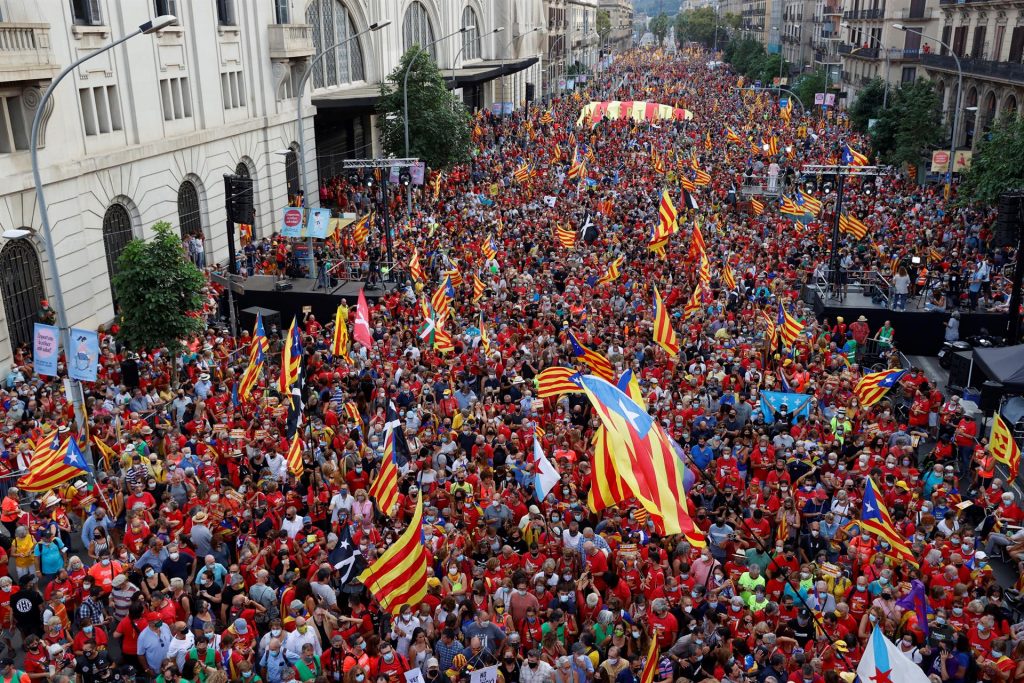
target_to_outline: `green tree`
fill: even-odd
[[[848,112],[851,122],[856,129],[862,132],[867,132],[868,124],[871,119],[877,119],[881,111],[887,84],[881,79],[876,77],[861,90],[857,98],[850,106]]]
[[[461,100],[448,90],[438,67],[429,54],[418,46],[414,46],[404,54],[399,63],[381,85],[381,99],[378,106],[378,118],[383,146],[387,153],[396,157],[411,157],[420,159],[433,169],[446,169],[471,159],[471,118]],[[409,63],[413,63],[408,79],[409,150],[406,155],[405,140],[403,82]]]
[[[659,45],[663,44],[664,40],[668,33],[671,25],[669,18],[664,12],[650,20],[649,29],[656,39]]]
[[[596,22],[596,29],[601,41],[605,41],[612,30],[610,14],[606,9],[599,9],[597,13]]]
[[[924,79],[920,79],[913,83],[903,85],[890,98],[889,108],[879,113],[878,121],[873,132],[873,146],[884,162],[896,165],[903,163],[915,165],[938,144],[942,136],[940,121],[940,100],[932,82]]]
[[[680,46],[687,42],[697,42],[709,47],[713,46],[716,28],[720,28],[720,23],[713,7],[707,6],[696,9],[685,10],[676,15],[675,22],[675,39]]]
[[[118,338],[131,348],[152,350],[166,347],[173,355],[185,348],[181,342],[205,330],[205,323],[199,314],[203,306],[204,276],[186,256],[179,237],[168,222],[158,222],[153,227],[156,235],[151,241],[133,240],[126,245],[118,260],[118,271],[112,280],[120,310]]]
[[[980,140],[969,170],[964,174],[959,191],[961,199],[993,204],[1001,193],[1005,191],[1024,187],[1024,166],[1021,162],[1024,157],[1024,117],[1017,115],[1011,115],[1000,119],[987,135]]]
[[[815,71],[804,73],[798,78],[791,88],[803,104],[810,109],[814,104],[814,97],[816,93],[821,93],[825,91],[826,74],[824,70],[815,70]]]

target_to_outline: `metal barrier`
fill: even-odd
[[[759,175],[744,176],[740,191],[741,196],[745,197],[764,196],[778,196],[784,189],[784,182],[785,176],[780,175],[774,177],[765,174]]]
[[[876,270],[866,271],[845,271],[845,292],[871,297],[875,304],[888,309],[893,296],[892,284],[883,274]],[[817,291],[822,300],[835,299],[839,297],[840,292],[833,292],[834,286],[828,270],[815,274],[812,285]]]

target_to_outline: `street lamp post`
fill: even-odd
[[[453,61],[451,69],[452,81],[452,90],[455,90],[455,85],[456,77],[455,73],[457,64],[465,49],[466,45],[463,44]],[[504,26],[498,26],[486,35],[495,35],[503,31],[504,31]]]
[[[151,34],[178,22],[174,15],[161,15],[142,24],[135,30],[78,59],[61,71],[51,82],[38,103],[32,124],[30,140],[30,155],[36,195],[39,207],[41,230],[52,283],[52,295],[61,341],[67,362],[71,354],[70,331],[57,262],[57,256],[50,224],[38,159],[38,137],[43,113],[46,109],[46,104],[58,84],[69,74],[86,61],[106,52],[140,34]],[[84,411],[84,402],[80,382],[69,375],[69,391],[79,435],[83,434],[87,416]],[[88,441],[85,445],[85,452],[89,460],[93,459]]]
[[[883,94],[883,109],[887,109],[890,69],[890,60],[887,48],[882,44],[881,40],[877,38],[871,33],[867,33],[866,36],[877,44],[879,49],[883,54],[885,69],[885,76],[884,80],[885,84]],[[840,25],[845,28],[851,28],[849,22],[843,21]],[[851,51],[852,54],[857,51],[858,48]]]
[[[412,68],[419,56],[432,46],[456,35],[463,34],[471,30],[475,30],[476,26],[471,25],[462,27],[458,30],[441,37],[424,46],[414,53],[408,64],[403,77],[403,112],[405,155],[408,159],[410,152],[410,134],[409,123],[408,90],[407,91],[408,78]],[[411,216],[412,209],[411,196],[411,183],[407,188],[407,213]]]
[[[529,34],[542,30],[542,27],[534,27],[518,35],[512,37],[505,46],[502,52],[502,57],[500,67],[500,71],[502,75],[502,94],[501,96],[502,108],[504,105],[506,94],[506,82],[507,76],[505,73],[505,66],[507,59],[507,54],[515,41]]]
[[[308,202],[308,197],[306,180],[307,176],[305,158],[304,123],[302,113],[305,86],[313,70],[325,56],[368,33],[377,31],[389,25],[391,21],[387,20],[372,24],[367,28],[323,50],[312,59],[308,65],[299,82],[296,101],[299,154],[298,152],[300,172],[299,189],[302,193],[304,201]],[[313,243],[313,236],[308,236],[309,277],[316,277]]]
[[[960,61],[955,51],[946,43],[939,39],[932,36],[920,33],[922,38],[932,40],[949,50],[955,61],[958,73],[957,95],[954,105],[953,126],[951,136],[949,158],[947,163],[946,190],[947,196],[951,190],[957,136],[959,128],[962,105],[963,85],[963,73]],[[908,29],[904,24],[891,24],[895,29],[906,32]]]

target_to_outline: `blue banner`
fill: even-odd
[[[796,415],[809,418],[811,403],[810,397],[803,394],[761,391],[761,408],[766,424],[772,424],[775,420],[775,414],[781,412],[781,407],[786,406],[788,416]]]
[[[33,345],[33,363],[35,372],[40,375],[56,377],[58,373],[59,339],[59,331],[57,327],[39,323],[35,323]]]
[[[305,237],[310,238],[323,239],[327,238],[331,215],[330,209],[320,208],[309,209],[305,233]]]
[[[68,355],[68,366],[69,376],[80,381],[95,382],[97,378],[98,360],[100,353],[100,346],[97,332],[84,329],[72,328],[70,332],[70,351]]]

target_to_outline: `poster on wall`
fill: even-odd
[[[282,210],[281,228],[280,231],[282,236],[287,237],[297,238],[302,236],[304,217],[303,209],[294,207],[287,207]]]
[[[35,322],[33,344],[33,362],[36,373],[40,375],[56,377],[58,373],[59,332],[57,327]]]
[[[331,213],[330,209],[322,208],[315,208],[308,211],[308,218],[306,226],[305,236],[320,239],[326,239],[331,217]]]

